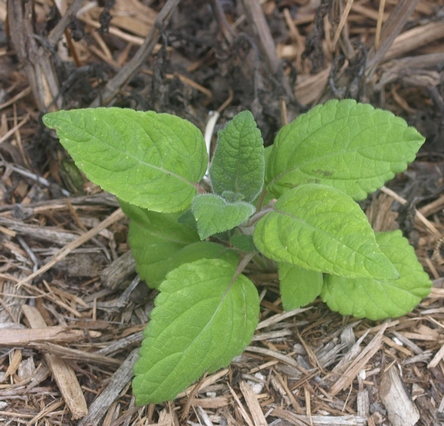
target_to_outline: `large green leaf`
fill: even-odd
[[[395,268],[380,250],[376,242],[374,233],[365,215],[357,203],[340,190],[323,185],[305,184],[286,192],[276,203],[273,210],[265,215],[257,224],[254,234],[254,243],[261,252],[275,261],[293,264],[305,269],[351,277],[371,277],[396,279],[399,275]]]
[[[185,263],[190,263],[200,259],[223,259],[236,267],[238,263],[238,255],[235,251],[217,243],[200,241],[196,231],[185,224],[177,222],[181,213],[168,214],[154,212],[121,202],[120,203],[124,211],[130,218],[129,233],[128,237],[133,256],[136,261],[136,269],[142,279],[152,288],[157,288],[165,278],[167,273]]]
[[[376,235],[377,241],[382,251],[392,262],[400,273],[400,278],[396,280],[352,279],[334,276],[327,276],[322,290],[321,297],[333,311],[338,311],[343,315],[352,315],[356,317],[364,317],[374,320],[401,316],[409,312],[419,303],[421,299],[429,294],[432,284],[429,278],[418,261],[413,248],[402,235],[401,231],[381,233]]]
[[[262,188],[264,179],[264,148],[261,134],[255,123],[253,115],[248,111],[243,111],[235,116],[218,134],[218,140],[217,145],[209,172],[214,192],[219,195],[223,195],[226,191],[242,194],[245,200],[249,202],[253,201]]]
[[[171,269],[172,257],[179,252],[185,247],[200,240],[197,232],[187,225],[177,222],[182,213],[159,213],[151,211],[120,201],[120,204],[124,212],[130,219],[128,240],[133,256],[136,261],[136,269],[142,279],[152,288],[157,288],[164,279],[167,272]]]
[[[405,170],[409,162],[413,161],[418,150],[425,140],[413,127],[409,127],[404,120],[387,111],[373,108],[371,105],[358,103],[349,99],[341,101],[333,100],[314,108],[280,130],[275,140],[266,173],[267,189],[277,197],[292,188],[305,183],[321,183],[341,189],[356,200],[362,199],[380,187],[397,173]]]
[[[196,185],[204,175],[208,162],[204,139],[199,129],[189,122],[173,115],[114,108],[98,108],[63,111],[46,114],[43,118],[45,125],[55,129],[62,144],[73,158],[76,164],[90,180],[129,203],[155,211],[171,213],[185,210],[196,193]]]
[[[258,321],[259,309],[259,299],[255,285],[243,275],[235,276],[235,267],[224,261],[212,259],[185,264],[169,273],[166,280],[159,286],[160,294],[156,299],[149,323],[144,333],[145,338],[139,353],[140,357],[134,368],[133,390],[138,404],[158,403],[172,399],[207,371],[211,373],[227,364],[245,348],[251,340]]]
[[[232,229],[248,219],[255,211],[255,207],[248,203],[242,201],[232,202],[228,202],[223,198],[213,194],[204,194],[196,196],[193,200],[191,209],[196,220],[199,235],[202,240],[212,235]]]
[[[234,267],[237,267],[239,260],[239,256],[237,252],[222,245],[211,241],[199,241],[186,246],[172,256],[168,272],[186,263],[191,263],[197,260],[204,259],[220,259],[226,261]]]
[[[284,309],[288,311],[304,306],[314,301],[315,298],[320,295],[323,285],[323,274],[320,272],[303,269],[297,266],[285,263],[279,263],[278,268],[281,296]]]

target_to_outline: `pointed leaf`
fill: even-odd
[[[90,180],[126,202],[155,211],[171,213],[186,210],[196,193],[196,183],[200,181],[204,174],[207,166],[207,155],[204,139],[199,129],[189,122],[171,115],[114,108],[97,108],[62,111],[46,114],[43,118],[45,125],[55,129],[62,144],[73,158],[76,164]]]
[[[210,176],[214,192],[220,196],[226,191],[242,194],[247,202],[252,201],[261,190],[263,185],[265,165],[264,160],[264,150],[263,141],[260,132],[255,123],[253,115],[248,111],[243,111],[235,116],[218,134],[218,141],[210,169]]]
[[[351,277],[395,278],[399,276],[394,266],[381,252],[376,242],[374,233],[364,213],[352,199],[340,190],[323,185],[307,184],[288,191],[275,203],[274,210],[264,216],[257,224],[254,235],[254,243],[262,253],[275,261],[289,263],[311,270]]]
[[[202,240],[212,235],[232,229],[239,225],[251,216],[255,212],[255,207],[248,203],[240,201],[229,203],[221,197],[213,194],[205,194],[196,196],[193,200],[191,208],[196,220],[199,234]]]
[[[161,402],[172,399],[207,371],[211,373],[217,369],[225,366],[244,349],[251,340],[258,321],[259,309],[259,298],[255,286],[243,275],[235,276],[235,268],[223,260],[201,260],[191,263],[185,264],[169,273],[166,280],[159,286],[160,293],[155,302],[150,321],[144,333],[145,338],[139,353],[140,357],[134,368],[133,388],[138,405]]]
[[[339,188],[358,201],[379,188],[388,180],[393,178],[396,173],[406,170],[407,164],[413,160],[424,139],[413,127],[409,127],[405,121],[389,112],[374,108],[370,105],[357,103],[352,99],[340,101],[333,100],[314,108],[280,130],[275,140],[267,169],[267,189],[277,197],[292,188],[305,183],[320,183]]]
[[[288,311],[304,306],[314,301],[316,297],[320,295],[323,284],[323,274],[320,272],[312,271],[300,268],[297,266],[286,263],[279,263],[278,269],[282,302],[284,309]]]
[[[352,279],[334,276],[327,276],[321,295],[322,298],[332,310],[338,311],[343,315],[352,315],[356,317],[364,317],[375,320],[398,317],[410,312],[421,300],[429,294],[432,284],[428,276],[424,271],[408,241],[403,237],[401,231],[395,231],[376,234],[377,241],[383,253],[389,258],[400,273],[400,278],[396,280]]]

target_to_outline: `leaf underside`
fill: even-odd
[[[213,259],[185,264],[169,273],[166,280],[159,286],[160,293],[155,302],[150,321],[144,333],[145,338],[139,353],[140,357],[134,368],[133,390],[138,404],[158,403],[172,399],[206,372],[210,373],[229,364],[232,358],[240,354],[251,339],[258,321],[259,309],[259,300],[257,291],[253,283],[242,275],[235,277],[235,267],[224,261]]]
[[[429,294],[432,284],[428,276],[424,271],[416,256],[413,248],[402,235],[401,230],[376,234],[376,239],[382,251],[391,261],[400,273],[400,278],[396,280],[352,279],[334,276],[327,276],[322,290],[321,297],[333,311],[337,311],[344,315],[352,315],[356,317],[364,317],[375,320],[398,317],[410,312],[421,300]]]
[[[387,111],[376,109],[368,104],[357,103],[352,99],[340,101],[333,100],[314,108],[282,128],[276,137],[267,167],[266,176],[267,190],[277,197],[294,187],[306,183],[320,183],[340,189],[356,200],[362,199],[379,188],[387,181],[393,178],[396,173],[406,170],[408,163],[414,160],[416,153],[425,140],[413,127],[409,127],[404,120]]]
[[[124,201],[154,211],[171,213],[185,210],[196,193],[196,183],[200,181],[205,172],[208,160],[203,136],[199,129],[189,122],[178,117],[166,114],[158,114],[151,111],[145,112],[116,108],[95,108],[53,112],[45,115],[43,119],[46,126],[55,129],[60,141],[72,157],[78,167],[92,181]]]

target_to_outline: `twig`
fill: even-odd
[[[126,84],[142,65],[145,60],[152,52],[160,36],[160,31],[167,23],[180,0],[168,0],[156,18],[155,22],[150,32],[132,59],[107,83],[102,93],[91,103],[90,107],[97,107],[103,104],[105,105],[110,103],[122,86]]]
[[[413,12],[419,0],[401,0],[393,11],[382,29],[380,37],[380,44],[376,52],[374,48],[369,51],[369,59],[367,65],[367,70],[366,72],[369,79],[371,77],[376,68],[382,60],[394,41],[401,31],[410,16]]]
[[[132,369],[137,359],[138,349],[134,349],[110,379],[107,387],[94,401],[91,405],[89,414],[79,422],[79,426],[93,425],[100,424],[100,421],[111,405],[119,395],[122,390],[133,377]]]
[[[18,130],[27,122],[29,118],[29,114],[27,114],[19,123],[4,134],[0,139],[0,144],[4,142]]]
[[[88,409],[86,403],[82,390],[73,369],[61,359],[51,354],[45,354],[45,359],[51,371],[59,389],[66,403],[72,414],[73,419],[77,419],[83,417],[88,413]],[[25,315],[32,328],[45,328],[46,324],[43,318],[40,314],[38,310],[25,304],[22,308]]]
[[[61,249],[54,254],[50,261],[40,268],[34,273],[22,280],[17,283],[18,287],[30,281],[48,270],[58,262],[63,259],[76,248],[93,237],[112,224],[125,217],[125,215],[120,208],[111,215],[95,227]]]
[[[341,16],[341,19],[335,33],[332,44],[334,48],[339,39],[341,33],[347,21],[347,19],[354,1],[355,0],[348,0],[345,8]]]
[[[441,234],[432,223],[423,216],[419,211],[415,209],[415,212],[416,216],[426,227],[433,235],[439,238],[441,238]],[[400,203],[400,204],[404,205],[408,202],[406,200],[397,194],[395,192],[384,186],[381,189],[381,191],[390,196]]]
[[[54,27],[49,35],[48,40],[52,45],[56,44],[66,29],[72,16],[76,15],[78,11],[84,3],[84,0],[74,0],[56,26]]]
[[[377,51],[379,46],[380,38],[381,34],[382,24],[384,18],[385,0],[380,0],[379,8],[378,13],[378,18],[377,22],[375,38],[374,47],[375,51]]]
[[[272,76],[275,77],[279,76],[286,95],[289,99],[294,100],[295,97],[287,77],[282,71],[281,61],[277,54],[276,48],[274,42],[270,29],[266,21],[260,2],[257,1],[243,0],[243,5],[249,22],[259,42],[260,49],[264,58],[268,69]]]
[[[0,334],[0,347],[16,347],[27,346],[31,343],[42,342],[73,342],[77,343],[81,340],[86,339],[85,334],[83,330],[69,328],[65,326],[56,326],[48,327],[42,327],[30,329],[3,329]],[[101,333],[94,331],[90,331],[90,335],[87,337],[99,337]],[[24,305],[24,310],[27,305]]]

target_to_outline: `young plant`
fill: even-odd
[[[261,135],[250,111],[241,112],[219,132],[217,146],[206,178],[208,158],[202,133],[191,123],[172,115],[113,108],[101,108],[54,112],[43,116],[44,123],[55,130],[62,144],[89,179],[118,197],[123,209],[130,219],[129,241],[141,278],[159,291],[134,372],[133,390],[138,404],[157,403],[172,399],[202,375],[225,366],[250,343],[258,321],[259,299],[255,285],[243,273],[246,267],[278,270],[283,307],[289,310],[308,304],[318,296],[333,310],[345,315],[378,319],[401,316],[411,311],[430,291],[431,283],[416,257],[413,249],[399,231],[375,233],[356,201],[363,199],[408,166],[425,140],[418,132],[392,113],[350,100],[334,100],[314,108],[280,130],[271,148],[264,149]]]

